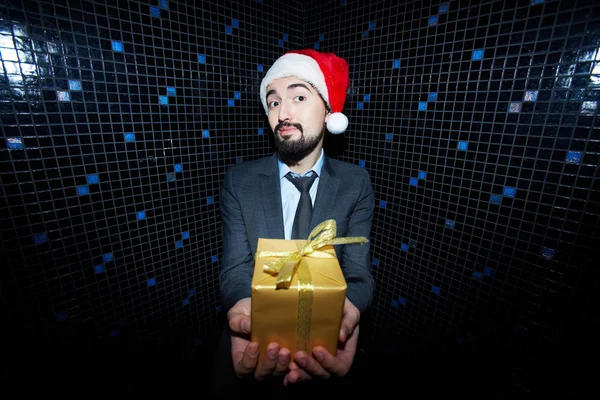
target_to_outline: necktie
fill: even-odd
[[[299,177],[295,178],[289,173],[284,176],[293,183],[300,192],[300,197],[295,216],[292,232],[292,239],[308,239],[309,229],[312,216],[312,203],[309,192],[310,188],[317,177],[317,175],[314,171],[311,177]]]

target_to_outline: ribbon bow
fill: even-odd
[[[291,252],[260,251],[256,257],[279,257],[278,259],[264,266],[263,271],[277,276],[277,286],[290,283],[293,275],[300,264],[304,261],[303,257],[306,256],[318,258],[336,258],[332,254],[318,250],[326,245],[333,245],[355,243],[364,244],[369,241],[364,237],[348,237],[336,238],[337,225],[335,219],[330,219],[323,222],[316,226],[311,232],[306,243],[299,250]]]

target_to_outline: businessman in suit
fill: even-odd
[[[258,344],[250,341],[251,282],[253,271],[253,262],[259,238],[307,238],[292,236],[295,228],[295,214],[301,194],[290,177],[313,177],[309,191],[313,210],[308,232],[324,220],[335,219],[337,223],[337,237],[362,236],[370,238],[374,205],[373,191],[368,173],[356,165],[329,158],[324,154],[323,143],[326,131],[337,135],[345,131],[349,120],[342,114],[349,77],[347,61],[333,54],[307,50],[285,52],[272,66],[261,83],[260,97],[275,138],[276,152],[268,157],[231,166],[227,170],[221,190],[220,199],[223,227],[223,254],[220,272],[220,291],[223,308],[227,315],[227,323],[220,345],[220,363],[216,374],[223,381],[228,374],[246,385],[243,390],[246,395],[251,382],[279,382],[280,388],[293,386],[297,383],[347,376],[356,355],[361,315],[370,307],[374,283],[371,273],[370,244],[335,246],[335,250],[347,283],[347,292],[339,337],[339,351],[335,357],[321,347],[316,347],[310,352],[297,351],[292,362],[290,351],[274,343],[268,345],[263,363],[257,364]]]

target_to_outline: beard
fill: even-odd
[[[300,124],[288,123],[280,123],[275,128],[275,145],[280,157],[281,161],[289,165],[294,165],[303,159],[312,152],[316,148],[323,137],[325,132],[325,126],[318,135],[310,138],[308,138],[304,135],[302,126]],[[296,140],[292,140],[291,137],[281,137],[278,133],[279,129],[285,126],[292,126],[299,130],[301,134],[300,138]]]

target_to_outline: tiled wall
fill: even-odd
[[[458,377],[457,394],[483,376],[492,377],[484,397],[496,390],[518,396],[534,393],[571,393],[582,390],[589,370],[579,365],[578,355],[594,354],[599,282],[597,272],[600,189],[598,185],[598,103],[600,96],[600,7],[592,1],[338,1],[299,3],[266,1],[81,1],[15,1],[0,6],[0,180],[2,187],[0,295],[9,361],[1,376],[10,380],[44,376],[60,392],[61,387],[89,387],[108,375],[122,380],[108,386],[152,393],[158,384],[181,389],[180,361],[209,347],[220,318],[217,279],[220,250],[219,185],[227,165],[271,153],[270,132],[258,100],[258,85],[269,64],[285,50],[305,46],[338,53],[350,62],[351,82],[345,113],[351,121],[347,133],[327,143],[329,154],[363,166],[372,176],[377,203],[373,235],[373,267],[378,287],[363,345],[365,353],[393,357],[399,370],[388,380],[414,389],[422,376],[437,382],[444,373]],[[169,359],[139,381],[132,381],[131,359],[120,354],[166,355]],[[66,370],[56,369],[54,356],[66,357],[66,349],[83,355]],[[386,377],[384,368],[372,368],[373,373]],[[198,372],[187,380],[197,387]],[[107,360],[111,368],[95,364]]]
[[[449,374],[465,380],[456,393],[463,393],[483,376],[489,378],[488,396],[494,383],[516,396],[532,393],[555,395],[583,392],[589,372],[573,354],[589,354],[598,348],[591,339],[598,328],[598,230],[600,214],[598,102],[600,98],[600,3],[591,1],[522,1],[414,1],[396,2],[314,1],[307,6],[306,45],[324,51],[335,51],[350,61],[351,87],[346,109],[351,123],[340,158],[365,166],[372,175],[377,200],[373,236],[373,263],[377,287],[368,346],[386,353],[407,371],[414,367],[434,382]],[[391,374],[391,382],[403,374]]]

